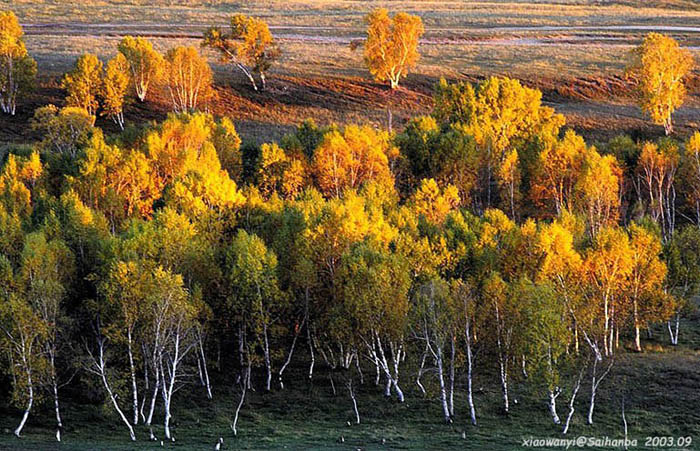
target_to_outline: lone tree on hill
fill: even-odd
[[[366,66],[377,81],[389,81],[392,89],[397,88],[401,78],[406,76],[410,68],[414,67],[419,58],[418,47],[419,39],[424,32],[424,27],[420,17],[404,13],[397,13],[392,20],[386,9],[376,9],[365,18],[368,25],[367,36],[364,46],[364,58]]]
[[[636,80],[639,97],[639,103],[642,110],[651,117],[652,121],[658,125],[663,125],[666,135],[673,133],[672,116],[673,111],[682,105],[686,93],[684,79],[692,69],[694,63],[693,58],[688,50],[680,47],[678,43],[672,38],[658,33],[649,33],[645,38],[642,44],[632,52],[631,62],[628,68],[628,74]]]
[[[224,33],[219,27],[211,27],[204,34],[203,47],[210,47],[217,50],[220,54],[222,62],[232,64],[239,68],[247,77],[256,91],[259,89],[253,74],[259,74],[261,90],[265,90],[266,82],[266,73],[280,54],[279,48],[267,25],[263,20],[241,14],[235,14],[231,20],[231,29],[229,33]]]

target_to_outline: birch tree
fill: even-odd
[[[138,98],[141,102],[144,102],[150,87],[160,82],[161,78],[164,74],[165,64],[163,56],[154,49],[152,43],[144,38],[127,36],[122,39],[118,46],[118,50],[125,58],[128,63],[132,82]]]
[[[175,112],[181,113],[188,112],[193,112],[202,106],[207,106],[214,93],[212,86],[213,82],[213,75],[210,67],[205,58],[200,55],[195,47],[185,47],[181,46],[169,50],[165,57],[166,65],[166,71],[164,77],[164,82]]]
[[[424,32],[424,27],[420,17],[401,12],[396,14],[393,18],[389,17],[389,12],[385,9],[376,9],[366,17],[367,29],[367,35],[364,45],[364,57],[365,63],[370,72],[377,81],[389,81],[391,89],[396,89],[401,81],[416,64],[420,56],[418,49],[419,40]]]
[[[103,114],[111,118],[123,131],[124,127],[124,111],[125,98],[131,81],[129,71],[128,62],[123,54],[119,53],[108,62],[105,68],[102,84],[101,96],[103,108]]]
[[[67,92],[66,102],[69,107],[75,107],[84,109],[91,117],[95,118],[99,105],[99,94],[101,89],[103,68],[102,62],[94,55],[87,53],[80,56],[76,62],[73,70],[66,74],[62,81],[62,86]]]
[[[272,65],[280,56],[280,50],[276,41],[270,32],[267,23],[261,19],[247,16],[241,14],[237,14],[232,17],[230,24],[230,31],[226,33],[218,27],[209,28],[204,34],[204,39],[202,46],[210,47],[218,51],[223,63],[232,64],[244,73],[256,92],[258,88],[254,75],[258,74],[262,91],[266,88],[266,74]]]
[[[358,346],[364,349],[368,360],[380,368],[386,379],[385,396],[390,397],[392,388],[400,402],[404,402],[404,394],[399,385],[399,367],[406,354],[405,332],[408,325],[408,291],[410,283],[405,263],[400,257],[383,253],[361,244],[354,247],[344,258],[335,283],[344,304],[344,309],[353,324],[354,332],[360,342]]]
[[[446,353],[449,344],[453,338],[453,324],[456,317],[454,305],[450,296],[448,284],[444,280],[434,279],[422,283],[415,292],[414,299],[414,308],[412,324],[414,336],[424,344],[435,365],[436,375],[439,385],[439,397],[445,422],[452,423],[448,400]]]
[[[13,432],[15,436],[20,437],[34,404],[40,399],[40,382],[47,372],[47,362],[41,347],[49,334],[48,328],[28,301],[21,291],[21,282],[15,279],[10,261],[5,256],[0,256],[0,267],[2,282],[0,309],[0,324],[3,334],[1,342],[10,359],[13,379],[13,403],[24,410],[20,422]]]
[[[232,309],[242,319],[245,329],[252,332],[255,345],[259,345],[263,352],[263,360],[266,373],[265,389],[271,391],[274,351],[271,341],[274,336],[272,328],[279,320],[279,316],[284,310],[286,302],[286,297],[279,287],[277,279],[277,259],[273,252],[268,249],[263,241],[255,235],[250,235],[241,229],[227,252],[227,267],[230,292],[229,302]]]
[[[694,65],[693,57],[689,50],[680,47],[677,41],[668,36],[653,32],[648,34],[640,45],[633,50],[627,71],[634,79],[637,85],[640,106],[643,112],[649,115],[655,124],[663,125],[666,135],[673,133],[672,115],[674,111],[682,105],[685,97],[686,91],[684,82],[686,77],[691,71]]]
[[[36,61],[28,55],[23,38],[23,29],[14,13],[9,12],[0,12],[0,110],[6,114],[15,115],[18,96],[28,91],[32,86],[37,70]]]
[[[59,376],[58,360],[60,350],[64,347],[67,333],[66,328],[67,320],[63,303],[66,297],[67,285],[73,270],[73,255],[62,241],[55,239],[48,239],[42,231],[27,235],[21,261],[20,279],[25,286],[25,296],[46,329],[47,335],[41,344],[43,348],[42,353],[47,361],[48,385],[52,395],[57,428],[59,432],[63,427],[59,398]]]

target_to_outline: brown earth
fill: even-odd
[[[237,73],[219,72],[217,76],[217,98],[210,107],[214,114],[229,116],[234,120],[243,138],[259,143],[278,139],[306,118],[312,118],[319,124],[368,123],[386,128],[390,109],[394,128],[399,128],[412,116],[429,113],[432,107],[431,91],[436,79],[427,76],[413,75],[408,77],[401,88],[393,92],[387,86],[359,77],[326,78],[277,75],[269,81],[267,90],[257,93]],[[645,119],[634,104],[630,82],[620,76],[607,77],[586,77],[560,80],[543,78],[522,81],[528,85],[542,90],[544,102],[567,116],[567,124],[590,140],[604,140],[623,132],[640,138],[660,136],[662,130]],[[57,76],[44,76],[38,83],[36,91],[21,102],[16,116],[0,118],[0,142],[27,143],[39,138],[28,125],[34,110],[46,104],[62,105],[65,95]],[[682,136],[700,128],[700,78],[696,73],[688,82],[689,99],[675,115],[677,131]],[[140,123],[163,119],[169,110],[165,96],[152,96],[152,99],[142,104],[137,101],[131,102],[126,109],[127,122]],[[96,124],[110,132],[117,132],[115,126],[105,118],[99,118]],[[465,79],[474,82],[480,81],[480,77],[465,75]]]

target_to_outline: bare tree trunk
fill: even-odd
[[[34,391],[31,371],[27,371],[27,393],[28,397],[27,404],[24,411],[22,418],[19,424],[14,431],[14,435],[19,438],[21,433],[25,425],[34,402]]]
[[[449,413],[451,418],[454,417],[454,393],[455,371],[455,356],[456,352],[455,341],[455,337],[453,336],[450,341],[451,349],[450,363],[449,386]]]
[[[614,361],[612,361],[603,373],[598,377],[597,374],[597,361],[595,358],[592,371],[591,395],[588,415],[587,420],[587,424],[593,424],[593,414],[595,405],[595,401],[597,390],[599,386],[602,381],[612,368]]]
[[[239,416],[240,411],[244,403],[247,390],[248,383],[246,381],[249,379],[251,370],[250,363],[247,367],[241,383],[241,395],[235,414],[234,420],[231,426],[234,436],[237,435],[237,423]]]
[[[671,345],[676,346],[678,343],[679,328],[680,318],[680,313],[676,313],[675,320],[675,332],[673,328],[672,329],[671,320],[667,321],[667,324],[670,337],[670,341]]]
[[[508,382],[508,369],[507,367],[508,363],[506,358],[499,357],[499,373],[501,385],[503,401],[504,403],[504,411],[507,415],[509,412],[509,405]]]
[[[421,378],[423,374],[425,371],[425,362],[428,355],[428,350],[426,349],[423,353],[420,366],[417,375],[416,382],[424,396],[426,395],[426,391],[424,387],[421,382]]]
[[[139,406],[137,385],[136,378],[136,371],[134,362],[132,344],[133,344],[132,337],[132,331],[129,329],[127,333],[128,355],[130,368],[130,373],[132,388],[132,397],[133,419],[133,425],[138,425],[138,420]]]
[[[210,381],[208,371],[206,357],[203,345],[203,338],[200,332],[198,339],[199,347],[198,345],[201,361],[201,370],[203,374],[204,383],[206,388],[208,400],[213,398],[212,394]]]
[[[562,391],[558,388],[554,390],[548,390],[549,399],[548,400],[548,404],[549,410],[553,420],[554,424],[560,424],[561,422],[559,417],[557,413],[556,400]]]
[[[564,436],[568,432],[571,420],[575,411],[575,401],[578,391],[579,391],[585,370],[585,366],[583,366],[575,383],[572,389],[572,393],[569,400],[569,410],[565,424],[562,433]]]
[[[472,380],[473,366],[473,359],[471,343],[470,327],[470,323],[468,320],[465,325],[465,333],[467,352],[467,390],[468,402],[470,410],[470,417],[472,425],[476,426],[477,424],[475,409],[473,398],[473,384]]]
[[[94,367],[91,371],[100,377],[107,393],[115,409],[125,425],[126,425],[129,432],[130,437],[132,441],[136,440],[135,434],[132,426],[120,407],[115,394],[112,390],[107,378],[106,369],[106,363],[104,359],[104,340],[102,337],[98,337],[98,355],[96,358],[88,351],[92,359]]]
[[[436,361],[438,373],[438,377],[440,388],[440,400],[442,405],[444,418],[447,423],[451,423],[452,421],[448,405],[447,399],[446,386],[444,378],[443,357],[441,348],[437,347],[436,357]]]
[[[288,356],[285,362],[280,369],[278,378],[281,389],[284,389],[283,376],[284,371],[291,361],[295,348],[296,344],[302,328],[304,327],[306,319],[306,314],[301,323],[296,330]]]
[[[352,379],[350,379],[347,384],[350,395],[353,405],[354,411],[356,418],[356,424],[360,424],[360,417],[356,399],[352,383]]]

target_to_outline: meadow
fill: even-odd
[[[386,125],[387,109],[392,109],[395,122],[400,125],[412,116],[430,111],[432,87],[439,78],[477,80],[492,75],[513,76],[543,91],[545,102],[566,115],[570,126],[588,138],[605,140],[621,132],[636,134],[652,132],[631,98],[624,71],[629,52],[645,33],[660,26],[700,58],[700,7],[696,1],[613,2],[577,1],[555,2],[538,1],[478,2],[389,1],[384,2],[322,0],[306,1],[196,1],[186,2],[152,1],[57,1],[1,0],[0,7],[12,7],[25,26],[27,47],[38,62],[42,88],[30,104],[58,103],[57,79],[70,68],[78,56],[88,50],[105,59],[113,56],[121,36],[129,34],[147,35],[159,51],[181,44],[199,44],[202,32],[207,26],[224,24],[233,12],[264,17],[279,40],[284,57],[270,72],[271,90],[267,93],[253,93],[238,73],[216,64],[216,55],[209,53],[209,59],[215,66],[221,100],[214,110],[241,122],[243,135],[254,142],[277,139],[305,118],[312,117],[320,124],[361,122]],[[382,6],[421,15],[427,30],[420,46],[421,60],[406,82],[399,96],[372,81],[363,66],[361,50],[351,51],[349,43],[363,35],[363,17],[373,8]],[[684,134],[700,126],[700,96],[697,89],[692,89],[684,107],[678,113],[679,130]],[[0,132],[0,141],[15,141],[26,136],[27,130],[11,123],[10,128]],[[155,105],[147,111],[133,111],[140,119],[162,119],[164,108]],[[699,85],[697,68],[688,84]]]

